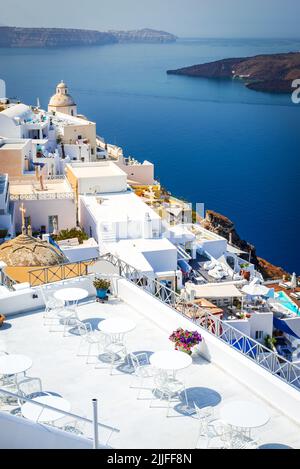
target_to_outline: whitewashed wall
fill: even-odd
[[[168,335],[174,330],[179,327],[195,330],[199,331],[205,340],[200,345],[200,353],[207,359],[223,369],[236,379],[248,387],[251,391],[267,401],[272,405],[277,408],[291,419],[300,424],[300,392],[267,371],[256,363],[249,359],[239,352],[231,348],[213,335],[199,327],[196,326],[168,306],[164,304],[143,290],[123,279],[116,280],[119,296],[146,317],[154,322],[161,328],[165,330]]]

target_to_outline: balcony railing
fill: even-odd
[[[209,310],[192,303],[186,300],[173,290],[167,287],[157,280],[147,276],[111,253],[107,253],[97,259],[92,259],[87,261],[50,267],[35,269],[29,272],[29,281],[32,287],[45,283],[49,283],[85,275],[89,274],[88,266],[93,264],[96,260],[104,260],[109,262],[117,268],[119,275],[125,278],[156,298],[163,303],[174,309],[185,318],[214,336],[233,349],[249,359],[286,383],[299,391],[300,389],[300,367],[286,359],[240,331],[230,324],[212,314]]]
[[[35,407],[40,408],[40,416],[45,409],[61,414],[62,418],[67,417],[72,419],[72,421],[86,423],[90,425],[90,430],[97,424],[98,430],[96,433],[91,430],[86,432],[82,432],[81,436],[84,438],[91,439],[91,436],[98,436],[98,440],[96,443],[94,440],[94,447],[97,448],[99,444],[99,434],[103,430],[108,431],[108,436],[105,440],[104,444],[107,445],[113,433],[118,433],[121,431],[116,428],[106,424],[101,423],[79,415],[59,409],[50,405],[38,402],[37,400],[31,399],[22,395],[21,396],[15,393],[0,387],[0,399],[8,399],[12,402],[16,402],[16,406],[21,401],[23,403],[28,402]],[[59,430],[68,431],[63,427],[55,426],[51,425],[51,428]],[[46,425],[42,421],[41,424]]]
[[[272,374],[298,390],[300,390],[300,367],[284,358],[277,353],[269,349],[224,321],[215,316],[209,311],[185,300],[177,293],[156,280],[148,277],[117,257],[108,253],[101,257],[119,268],[119,274],[154,296],[159,300],[173,308],[184,317],[224,342],[229,346],[257,364]]]
[[[66,199],[71,200],[75,198],[74,193],[72,192],[62,192],[52,193],[43,192],[39,193],[33,193],[27,194],[29,193],[21,194],[10,194],[10,201],[26,200],[30,201],[31,200],[47,200],[60,199],[58,200]]]

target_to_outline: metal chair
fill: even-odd
[[[42,391],[42,384],[40,378],[36,377],[27,377],[17,382],[17,385],[18,403],[21,408],[22,406],[26,401],[21,398],[33,399],[37,397],[43,393],[44,394],[49,394]]]
[[[64,308],[64,302],[55,298],[52,294],[54,290],[50,287],[40,286],[40,292],[42,297],[45,305],[45,308],[43,316],[44,320],[44,325],[50,325],[49,331],[53,331],[51,326],[52,326],[54,321],[59,321],[58,313]],[[47,322],[49,319],[50,323]]]

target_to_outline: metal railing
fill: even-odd
[[[4,286],[8,288],[10,290],[14,290],[13,287],[13,286],[18,283],[3,270],[1,270],[0,275],[0,283]]]
[[[27,194],[29,193],[17,194],[10,194],[10,201],[27,200],[39,200],[68,199],[74,199],[75,197],[74,193],[72,192],[64,192],[50,193],[43,192],[39,193],[33,193]]]
[[[28,272],[28,280],[31,287],[63,280],[70,279],[82,276],[88,275],[88,267],[93,264],[97,260],[93,258],[89,260],[72,263],[59,264],[54,266],[34,269]]]
[[[33,405],[42,409],[37,419],[36,423],[41,424],[45,424],[47,423],[37,421],[41,415],[44,409],[56,412],[60,414],[64,417],[70,417],[75,420],[81,422],[87,423],[95,426],[95,421],[77,414],[65,411],[44,403],[39,402],[33,399],[26,397],[17,394],[7,390],[0,387],[0,394],[6,396],[14,401],[18,402],[22,401],[22,403],[28,402]],[[97,422],[96,424],[99,432],[102,428],[110,432],[105,442],[106,446],[113,433],[118,433],[121,431],[116,428],[109,425]],[[64,431],[68,433],[63,427],[51,425],[52,428],[59,430]],[[86,434],[82,433],[80,437],[91,439],[91,437]],[[44,392],[42,391],[42,394],[47,394]],[[89,433],[92,434],[92,432]],[[98,437],[98,431],[97,434]]]
[[[158,280],[148,277],[113,254],[108,253],[100,257],[116,266],[119,270],[119,275],[124,277],[138,286],[164,303],[173,308],[181,315],[209,333],[260,366],[275,376],[279,378],[299,391],[300,389],[300,367],[281,356],[276,352],[269,349],[263,345],[214,315],[206,309],[184,299],[178,293],[162,284]]]

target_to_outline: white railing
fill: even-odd
[[[41,403],[33,399],[28,398],[6,390],[7,389],[0,388],[0,395],[3,395],[19,404],[20,401],[29,402],[33,405],[41,409],[40,416],[45,408],[46,409],[57,412],[64,417],[69,417],[77,421],[87,423],[95,427],[95,421],[83,416],[62,410],[55,407],[47,404]],[[99,432],[104,429],[110,432],[105,442],[106,446],[113,433],[118,433],[121,431],[116,428],[106,424],[96,422],[97,428]],[[63,427],[51,425],[53,428],[67,432]],[[90,435],[94,432],[90,432],[89,435],[82,433],[81,437],[91,439]],[[37,424],[42,424],[44,422],[39,422],[37,418]],[[41,394],[47,394],[42,391]]]

